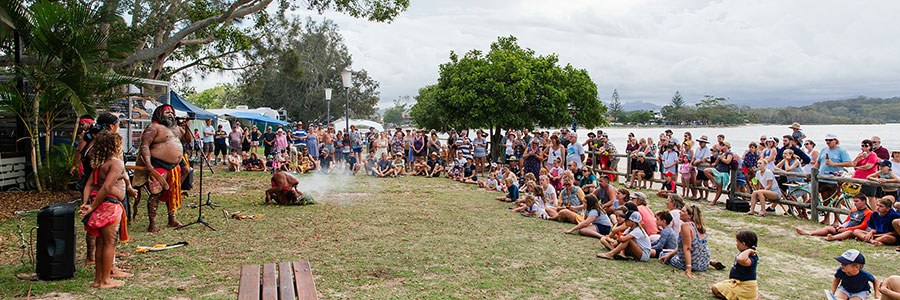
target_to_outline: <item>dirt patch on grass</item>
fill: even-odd
[[[32,297],[29,299],[38,300],[62,300],[79,299],[73,295],[69,293],[57,293],[53,292],[55,293],[50,293],[36,297]]]
[[[4,221],[16,216],[15,211],[25,211],[38,209],[51,204],[63,202],[68,202],[79,198],[78,193],[66,191],[56,192],[47,192],[25,191],[23,192],[0,192],[0,221]]]

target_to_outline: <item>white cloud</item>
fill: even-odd
[[[889,1],[665,1],[661,0],[623,1],[473,1],[412,1],[410,9],[391,23],[374,23],[328,12],[323,16],[303,11],[299,15],[333,18],[340,27],[354,60],[353,68],[368,70],[370,75],[381,83],[382,107],[397,97],[416,94],[419,87],[437,82],[438,65],[447,61],[450,51],[462,53],[472,49],[486,50],[498,36],[516,35],[521,46],[531,48],[541,54],[558,53],[561,63],[586,69],[598,85],[601,97],[606,100],[615,88],[627,100],[640,100],[662,104],[678,89],[689,101],[710,93],[747,103],[757,100],[830,99],[856,95],[883,96],[900,95],[900,40],[894,38],[900,31],[894,24],[893,12],[900,10],[900,3]],[[202,89],[235,75],[215,75],[194,83]]]

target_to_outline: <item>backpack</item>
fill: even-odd
[[[748,212],[750,211],[750,207],[749,202],[739,198],[730,198],[726,200],[726,210],[738,212]]]

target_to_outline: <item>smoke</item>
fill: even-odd
[[[308,176],[298,177],[299,182],[298,189],[304,193],[309,194],[318,200],[323,196],[329,193],[346,189],[349,185],[352,179],[351,177],[341,174],[332,174],[328,175],[317,172],[312,172],[312,174]]]

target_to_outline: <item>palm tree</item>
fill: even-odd
[[[50,165],[53,129],[60,125],[57,121],[61,115],[74,111],[82,114],[92,110],[99,101],[108,100],[117,88],[134,81],[117,75],[101,63],[106,51],[107,34],[100,30],[101,24],[108,17],[97,10],[76,2],[54,2],[39,0],[27,8],[21,0],[0,0],[0,24],[0,35],[3,47],[15,43],[15,35],[20,37],[24,55],[28,57],[27,62],[16,66],[14,79],[24,79],[28,86],[7,86],[0,89],[0,106],[17,114],[24,124],[32,147],[32,170],[36,176],[43,164]],[[40,127],[44,127],[46,162],[40,159],[38,131]],[[41,179],[37,179],[37,188],[42,191]],[[9,34],[12,29],[15,34]]]

